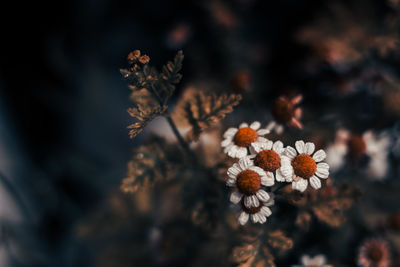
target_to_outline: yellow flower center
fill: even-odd
[[[279,155],[273,150],[263,150],[257,154],[254,160],[255,165],[262,168],[263,169],[270,172],[274,171],[281,167],[281,159]]]
[[[315,174],[317,167],[315,160],[309,155],[307,154],[300,154],[293,159],[291,163],[293,167],[294,173],[298,176],[304,178],[309,178],[313,176]]]
[[[253,214],[258,213],[261,209],[263,205],[261,202],[260,202],[258,207],[253,207],[249,208],[244,205],[244,196],[241,200],[241,206],[243,210],[244,211],[249,214]]]
[[[245,127],[238,130],[234,137],[234,142],[237,146],[244,147],[248,147],[249,145],[257,140],[258,135],[256,131],[249,127]]]
[[[237,177],[237,186],[240,192],[246,195],[251,195],[256,193],[260,188],[261,184],[261,180],[260,176],[257,172],[250,170],[245,170],[240,173]]]

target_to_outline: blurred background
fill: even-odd
[[[177,1],[149,0],[145,1],[72,0],[59,2],[13,2],[3,9],[0,85],[0,266],[204,266],[199,254],[185,257],[178,253],[163,260],[149,261],[154,256],[140,246],[151,247],[151,240],[159,238],[161,230],[149,226],[151,219],[142,216],[132,220],[132,227],[147,227],[151,229],[131,236],[121,232],[110,239],[107,230],[95,228],[100,222],[91,215],[100,213],[103,224],[114,221],[113,214],[103,206],[106,199],[119,194],[121,181],[125,176],[132,149],[147,142],[152,132],[166,136],[163,121],[157,120],[133,141],[129,139],[127,127],[132,120],[125,110],[132,105],[129,99],[129,91],[118,70],[126,66],[126,55],[135,48],[150,56],[152,65],[160,67],[180,50],[184,50],[183,79],[170,103],[171,108],[188,86],[213,88],[216,92],[243,93],[243,101],[233,115],[228,116],[222,128],[238,125],[242,121],[260,120],[265,124],[272,118],[270,110],[274,99],[283,94],[303,94],[303,131],[288,128],[286,140],[308,138],[325,148],[335,143],[337,130],[343,128],[352,134],[362,135],[369,130],[376,136],[386,136],[388,145],[378,146],[377,151],[383,150],[383,165],[378,162],[376,178],[367,179],[368,175],[354,170],[366,166],[371,159],[362,160],[357,167],[338,171],[334,178],[358,183],[364,191],[360,209],[345,227],[330,234],[346,232],[346,247],[355,247],[399,211],[399,169],[400,151],[399,130],[400,103],[398,26],[400,6],[397,0],[326,0],[284,0],[280,1],[238,0]],[[280,262],[279,267],[297,263],[303,253],[320,253],[338,262],[336,266],[356,266],[356,252],[332,252],[331,247],[339,247],[338,243],[321,245],[322,251],[315,250],[316,235],[310,245],[305,241]],[[129,251],[113,251],[110,247],[118,243],[128,242],[129,237],[140,245]],[[399,236],[390,248],[396,254]],[[91,239],[86,236],[87,228],[92,229]],[[181,235],[173,238],[184,239],[185,233],[183,229]],[[122,196],[128,203],[132,196]],[[314,231],[325,232],[324,226]],[[199,248],[191,243],[193,251]]]

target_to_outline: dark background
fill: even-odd
[[[129,139],[126,127],[131,121],[125,110],[130,106],[128,89],[119,72],[120,67],[124,67],[127,54],[134,49],[140,49],[150,55],[152,64],[158,66],[171,59],[178,49],[183,49],[185,54],[182,84],[201,79],[219,80],[222,84],[228,83],[233,72],[249,65],[246,53],[240,53],[248,47],[242,43],[253,42],[262,48],[266,47],[266,58],[253,67],[253,74],[258,77],[255,87],[255,97],[277,96],[285,89],[294,85],[301,87],[308,103],[315,103],[317,108],[332,100],[323,93],[316,93],[314,88],[315,82],[294,69],[310,52],[308,48],[295,42],[293,36],[295,32],[318,16],[333,2],[341,2],[346,6],[362,6],[366,2],[372,6],[377,17],[385,15],[389,8],[385,1],[304,1],[293,0],[275,1],[233,1],[226,3],[240,18],[240,27],[233,31],[217,25],[213,20],[206,3],[201,1],[156,1],[73,0],[69,1],[40,2],[36,1],[8,3],[0,9],[2,29],[1,40],[0,104],[2,164],[3,172],[22,196],[26,211],[22,211],[23,217],[16,222],[15,236],[24,236],[22,243],[29,253],[11,250],[10,262],[16,266],[92,266],[93,259],[86,246],[75,238],[73,230],[77,222],[99,203],[110,190],[117,190],[124,176],[131,149],[146,138],[144,134],[133,141]],[[183,44],[173,45],[168,44],[167,37],[172,28],[180,22],[190,26],[190,35]],[[393,122],[371,116],[367,123],[379,121],[381,128]],[[321,74],[321,79],[330,78],[332,74],[328,69]]]

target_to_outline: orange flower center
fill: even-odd
[[[362,137],[357,135],[352,135],[348,141],[349,155],[352,160],[356,160],[360,158],[366,151],[366,144]]]
[[[244,147],[248,147],[249,145],[257,140],[258,135],[256,131],[249,127],[245,127],[238,130],[234,137],[234,142],[237,146]]]
[[[244,205],[244,196],[241,200],[241,206],[244,211],[249,214],[253,214],[258,213],[261,209],[263,205],[260,201],[260,203],[258,207],[253,207],[249,208]]]
[[[300,177],[305,178],[309,178],[313,176],[315,174],[317,167],[315,160],[310,156],[307,154],[300,154],[293,159],[291,163],[293,167],[294,171],[295,174]]]
[[[376,263],[380,261],[382,259],[383,255],[383,253],[381,249],[377,247],[374,247],[370,248],[368,252],[368,256],[372,261]]]
[[[259,152],[255,158],[254,161],[255,165],[262,168],[266,171],[267,171],[271,172],[276,170],[281,167],[281,160],[279,155],[273,150],[264,150],[260,152]]]
[[[237,186],[240,192],[247,195],[251,195],[256,193],[260,188],[261,184],[261,179],[259,175],[259,174],[254,171],[250,170],[246,170],[239,173],[239,174],[237,178]]]
[[[281,97],[277,99],[273,105],[272,110],[272,114],[278,122],[283,123],[283,124],[287,123],[291,120],[294,115],[295,111],[295,107],[288,98],[284,97]]]

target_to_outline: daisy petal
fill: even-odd
[[[244,157],[239,160],[238,164],[241,170],[243,171],[247,169],[251,166],[252,166],[252,164],[251,160],[247,157]]]
[[[326,154],[324,150],[321,149],[319,150],[313,155],[313,159],[317,162],[319,162],[325,159],[326,158]]]
[[[249,218],[249,214],[243,211],[243,213],[242,211],[238,219],[238,220],[241,225],[245,225],[247,222]]]
[[[307,142],[305,145],[305,149],[304,153],[306,153],[306,154],[310,155],[314,152],[315,148],[315,147],[314,143],[311,142]]]
[[[239,148],[238,146],[234,145],[232,146],[228,149],[227,150],[228,157],[229,156],[233,158],[236,156],[237,151]]]
[[[299,154],[305,153],[304,148],[305,148],[305,144],[303,140],[300,140],[295,142],[295,146]]]
[[[258,214],[252,214],[251,216],[251,220],[253,223],[257,223],[259,220]]]
[[[228,179],[226,183],[227,186],[232,187],[236,187],[236,179]]]
[[[256,195],[260,201],[264,202],[268,201],[270,197],[268,193],[265,191],[261,189],[256,193]]]
[[[236,177],[241,171],[240,167],[236,162],[233,166],[228,169],[227,174],[230,178],[236,179]]]
[[[230,196],[230,200],[232,203],[237,204],[241,201],[242,195],[240,192],[237,191],[233,192]]]
[[[223,135],[224,138],[233,137],[236,133],[238,130],[237,128],[229,128],[228,131],[227,129]]]
[[[246,123],[241,123],[239,126],[239,128],[243,128],[248,127],[248,124]]]
[[[245,196],[244,199],[244,203],[247,208],[256,207],[260,206],[259,205],[259,201],[258,199],[255,195],[251,195],[249,196]]]
[[[318,189],[321,188],[321,183],[320,179],[315,176],[313,176],[309,179],[310,181],[311,188],[312,186],[314,189]]]
[[[272,214],[272,211],[270,210],[271,209],[265,206],[263,206],[260,211],[261,213],[268,217],[269,216]]]
[[[266,215],[265,217],[263,214],[259,213],[258,215],[259,219],[259,223],[263,224],[264,223],[267,221]]]
[[[284,182],[286,180],[284,176],[282,174],[280,169],[279,168],[276,172],[275,179],[276,177],[276,181],[280,182]]]
[[[292,186],[293,190],[297,190],[301,192],[304,192],[306,190],[308,183],[308,181],[304,179],[300,178],[298,181],[294,181],[292,182]]]
[[[263,128],[261,130],[260,128],[257,132],[258,135],[261,136],[265,135],[270,133],[270,130]]]
[[[255,165],[251,166],[247,169],[249,169],[256,172],[257,173],[261,176],[267,176],[267,173],[261,168],[257,166],[253,166]]]
[[[226,147],[232,143],[232,139],[230,138],[228,138],[226,139],[221,142],[221,145],[222,147]]]
[[[284,149],[283,148],[283,144],[282,142],[278,140],[279,141],[277,141],[273,144],[272,149],[279,154],[281,154],[282,153]]]
[[[256,121],[252,123],[251,122],[250,128],[252,128],[252,129],[257,131],[260,127],[261,125],[261,123],[257,121]]]
[[[257,140],[257,142],[266,142],[269,140],[263,137],[258,137]]]
[[[247,154],[247,149],[244,147],[239,147],[236,151],[235,157],[240,159],[241,158],[245,157]]]
[[[261,184],[265,186],[270,186],[274,185],[274,179],[273,174],[271,177],[271,173],[268,174],[267,172],[267,176],[262,176],[261,179]]]
[[[329,174],[329,167],[327,163],[318,163],[317,166],[316,175],[320,178],[324,178],[322,179],[328,178]]]
[[[291,161],[296,155],[297,157],[297,153],[296,151],[293,147],[289,146],[288,145],[285,149],[284,153]]]

